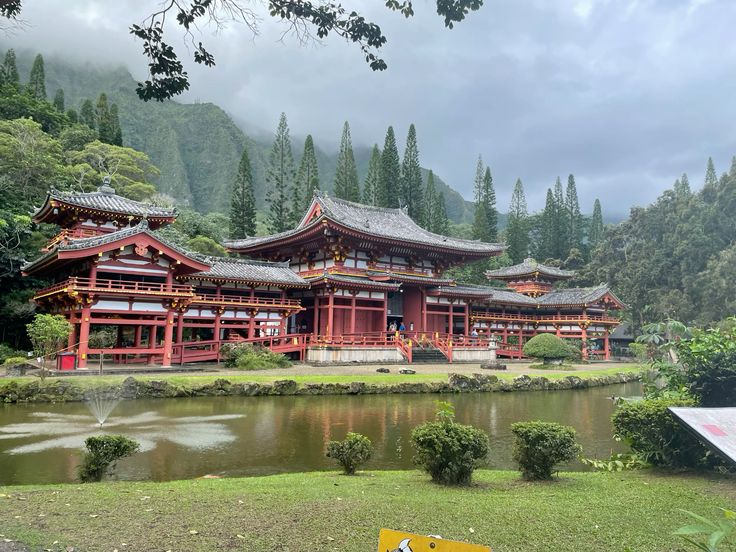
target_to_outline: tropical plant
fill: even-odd
[[[731,535],[736,534],[736,511],[725,509],[721,509],[723,513],[723,518],[715,521],[689,511],[683,510],[683,512],[694,519],[696,523],[680,527],[673,534],[681,537],[687,542],[703,552],[716,552],[727,550],[718,546],[725,540],[730,540]],[[697,540],[693,538],[697,535],[705,535],[707,540]],[[729,545],[729,550],[733,549]]]
[[[607,472],[616,472],[643,469],[649,467],[649,464],[643,460],[636,454],[625,454],[620,453],[611,455],[609,459],[580,458],[580,462],[598,471]]]
[[[83,460],[79,468],[79,477],[82,482],[94,482],[101,481],[105,474],[111,472],[119,459],[129,456],[138,451],[140,447],[139,443],[122,435],[103,435],[88,437],[85,442],[86,452]]]
[[[524,479],[531,480],[546,480],[551,479],[555,465],[573,460],[582,450],[580,446],[576,441],[576,431],[571,427],[551,422],[532,421],[528,422],[520,422],[512,424],[511,430],[514,437],[513,450],[513,459],[518,465]]]
[[[326,457],[335,459],[343,469],[346,475],[354,475],[358,467],[366,463],[373,456],[373,445],[369,438],[359,433],[349,432],[343,441],[331,441],[327,443]]]

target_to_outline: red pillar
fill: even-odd
[[[179,312],[177,318],[177,326],[176,343],[182,343],[183,341],[184,320],[184,316],[183,312]]]
[[[328,316],[326,336],[329,340],[333,335],[334,311],[334,290],[330,289],[329,293],[328,306]]]
[[[164,334],[164,346],[162,367],[171,367],[172,361],[173,343],[174,321],[174,317],[175,313],[172,309],[167,312],[166,324]]]
[[[248,328],[248,338],[251,339],[255,337],[255,318],[259,311],[255,310],[251,310],[250,312],[249,310],[249,316],[250,316]]]
[[[350,323],[350,331],[349,329],[350,334],[355,334],[356,318],[356,298],[354,294],[352,294],[351,302]]]
[[[221,326],[221,319],[222,309],[219,307],[215,307],[215,316],[214,327],[213,338],[216,342],[220,340]]]
[[[469,322],[470,324],[469,317],[469,306],[466,302],[465,306],[464,313],[465,320],[464,318],[464,335],[469,335],[470,333]]]
[[[609,329],[607,328],[605,329],[604,338],[604,350],[605,360],[610,360],[609,336]]]
[[[421,327],[418,331],[424,332],[428,331],[427,324],[427,300],[426,291],[423,287],[421,290],[421,311],[422,315],[421,322]]]
[[[388,313],[388,292],[384,292],[383,304],[382,323],[382,327],[381,331],[384,332],[388,330],[388,325],[387,321]]]
[[[88,344],[90,329],[90,325],[91,307],[88,305],[82,308],[80,323],[78,359],[78,368],[86,368],[87,364],[88,348]]]
[[[313,325],[313,332],[312,332],[315,336],[319,336],[319,314],[320,302],[319,297],[315,293],[314,300]]]
[[[518,345],[519,357],[520,359],[523,355],[523,326],[522,324],[519,330],[519,334],[518,338],[519,342]]]
[[[137,325],[136,327],[135,325],[134,343],[134,347],[138,349],[141,345],[142,337],[142,331],[143,327],[141,325]]]
[[[588,358],[587,337],[587,327],[583,325],[582,330],[582,358],[585,360],[589,359]]]

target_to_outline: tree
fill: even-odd
[[[353,152],[349,124],[345,121],[343,128],[337,161],[334,185],[334,193],[336,197],[351,201],[360,202],[360,189],[356,165]]]
[[[40,100],[47,100],[47,95],[45,85],[45,76],[44,61],[42,55],[38,54],[35,58],[31,69],[28,86],[27,87],[28,93],[33,97]]]
[[[300,219],[304,215],[309,206],[316,191],[320,189],[318,168],[312,135],[308,135],[305,140],[304,149],[296,177],[296,186],[302,191],[300,195],[302,200],[298,210]]]
[[[368,168],[363,187],[363,202],[367,205],[378,206],[378,200],[377,193],[380,186],[381,154],[377,144],[374,144],[369,162]]]
[[[266,200],[270,208],[267,220],[269,231],[277,233],[290,229],[290,207],[288,197],[290,192],[293,192],[294,184],[294,165],[288,126],[285,113],[281,113],[280,119],[270,155],[266,178],[268,189]]]
[[[692,192],[689,183],[689,179],[686,173],[683,174],[680,179],[677,179],[673,188],[676,194],[682,197],[689,197]]]
[[[58,140],[64,152],[75,151],[81,151],[88,144],[97,139],[97,132],[83,124],[72,124],[61,131]]]
[[[378,189],[376,194],[379,206],[394,208],[399,207],[401,178],[399,157],[393,128],[389,126],[386,134],[384,146],[381,157],[381,169]]]
[[[496,207],[496,196],[491,173],[490,167],[486,167],[483,179],[483,192],[487,222],[487,227],[488,239],[492,242],[497,240],[498,234],[498,213]]]
[[[437,192],[434,180],[434,175],[431,169],[428,174],[424,196],[425,204],[425,223],[424,227],[432,232],[436,232],[436,228],[438,224],[438,199]]]
[[[110,107],[111,135],[111,144],[119,146],[123,146],[122,130],[120,124],[119,117],[118,108],[117,104],[113,103]]]
[[[401,170],[401,180],[403,203],[407,208],[408,214],[414,221],[421,225],[424,225],[424,216],[423,184],[419,159],[419,155],[415,125],[411,124],[409,128]]]
[[[101,93],[98,99],[95,111],[95,120],[98,133],[98,139],[102,142],[109,144],[114,144],[115,135],[115,131],[106,94]]]
[[[35,316],[33,321],[26,326],[29,339],[33,345],[35,354],[45,360],[55,358],[55,354],[66,346],[70,334],[72,330],[71,324],[61,315],[39,314]]]
[[[537,258],[542,261],[552,258],[556,258],[557,253],[556,244],[558,238],[555,234],[557,226],[556,222],[557,212],[557,208],[552,190],[548,188],[546,198],[545,207],[540,219],[539,237],[537,243]]]
[[[589,247],[592,252],[603,238],[604,232],[604,227],[601,204],[600,201],[596,197],[594,204],[588,237]]]
[[[187,249],[205,255],[216,257],[223,257],[227,254],[225,248],[210,237],[198,235],[188,240],[186,244]]]
[[[448,235],[449,231],[449,219],[447,214],[445,198],[443,192],[440,192],[437,201],[437,220],[434,231],[435,233],[443,235]]]
[[[2,66],[2,83],[11,87],[16,90],[20,90],[20,79],[17,67],[15,53],[13,49],[10,49],[6,52]]]
[[[567,254],[571,248],[582,249],[582,218],[580,210],[574,175],[570,174],[567,183],[565,199],[565,206],[567,230],[568,242],[567,244],[568,250],[563,253]]]
[[[710,156],[708,159],[705,177],[704,182],[704,187],[708,187],[715,188],[718,182],[718,180],[713,161]]]
[[[61,113],[65,113],[65,102],[64,93],[63,89],[57,89],[53,100],[53,104],[56,110]]]
[[[521,179],[517,179],[512,195],[510,206],[506,231],[506,242],[508,246],[507,253],[514,263],[520,263],[528,256],[529,250],[529,234],[527,205]]]
[[[94,107],[92,101],[89,99],[85,99],[82,104],[79,115],[79,121],[84,124],[93,129],[97,129],[96,119]]]
[[[490,242],[490,237],[488,229],[488,216],[486,212],[486,204],[483,183],[483,176],[484,164],[481,156],[479,155],[476,166],[476,171],[474,183],[474,197],[475,203],[474,210],[473,233],[473,238],[486,242]]]
[[[554,225],[553,223],[555,237],[553,254],[549,256],[561,260],[565,258],[570,247],[570,243],[569,228],[566,222],[565,198],[560,178],[556,178],[553,195],[555,207]]]
[[[189,89],[188,76],[173,47],[164,41],[167,22],[179,25],[196,63],[211,67],[215,65],[215,58],[195,36],[194,31],[210,22],[220,29],[226,22],[242,22],[256,35],[262,16],[250,4],[236,0],[222,0],[217,2],[198,0],[191,3],[168,2],[162,7],[155,3],[155,11],[141,22],[130,27],[131,34],[143,41],[143,51],[148,60],[148,79],[137,87],[137,95],[146,102],[152,99],[163,101]],[[387,63],[378,56],[378,51],[387,41],[380,27],[356,11],[344,7],[338,3],[327,3],[304,0],[269,0],[268,14],[278,19],[287,27],[285,34],[294,33],[299,41],[308,41],[313,36],[323,39],[331,35],[338,36],[358,45],[369,67],[375,71],[387,69]],[[447,28],[452,29],[456,23],[463,21],[469,12],[479,10],[484,0],[436,0],[436,10]],[[22,7],[22,0],[13,0],[4,3],[0,9],[0,16],[17,23]],[[389,0],[384,6],[391,11],[398,11],[407,18],[414,15],[412,1]]]
[[[244,148],[238,168],[238,171],[232,188],[231,197],[231,204],[229,224],[229,237],[232,239],[242,239],[246,237],[255,235],[256,227],[256,209],[253,185],[253,180],[252,171],[248,154],[247,148]]]

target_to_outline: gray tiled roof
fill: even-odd
[[[453,283],[453,279],[449,278],[440,278],[429,276],[423,276],[407,274],[402,274],[390,272],[367,270],[366,273],[369,276],[383,276],[395,281],[413,283],[424,283],[432,285],[444,285]]]
[[[479,286],[462,285],[454,286],[439,286],[433,289],[441,294],[472,297],[487,297],[489,302],[494,303],[536,307],[581,306],[594,303],[611,291],[607,285],[602,284],[596,287],[586,288],[578,288],[554,290],[546,294],[536,298],[525,295],[509,289]]]
[[[46,204],[51,200],[55,200],[83,208],[116,213],[138,217],[161,217],[168,218],[176,216],[176,210],[155,206],[123,197],[116,194],[114,189],[108,186],[101,186],[98,191],[89,193],[60,191],[52,188],[48,193]],[[34,214],[34,216],[44,210],[45,205]]]
[[[381,282],[375,281],[365,278],[344,275],[330,274],[326,272],[317,276],[312,276],[308,278],[308,282],[318,282],[325,279],[330,282],[341,283],[352,285],[360,285],[377,289],[396,290],[400,288],[400,284],[389,282]]]
[[[512,266],[486,271],[486,276],[491,279],[496,278],[504,278],[527,275],[537,272],[541,274],[558,278],[570,278],[575,276],[575,272],[561,269],[539,263],[533,259],[527,258],[521,263]]]
[[[246,282],[253,282],[283,284],[292,287],[309,287],[309,283],[290,269],[288,263],[276,263],[254,260],[211,257],[198,257],[204,262],[212,266],[209,270],[186,275],[186,279],[208,278],[206,279],[238,280]]]
[[[499,253],[506,248],[502,245],[449,237],[433,233],[418,226],[403,209],[394,209],[369,206],[316,194],[314,199],[320,206],[323,215],[316,220],[304,225],[300,224],[296,229],[269,236],[248,238],[225,243],[228,247],[243,249],[289,237],[317,224],[323,216],[352,230],[382,238],[404,242],[468,252],[493,254]]]
[[[601,284],[601,285],[589,288],[574,288],[554,290],[538,298],[540,306],[565,305],[584,305],[594,303],[611,291],[607,285]]]

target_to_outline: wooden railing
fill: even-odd
[[[79,228],[73,229],[65,229],[60,232],[51,239],[43,250],[48,251],[56,245],[69,239],[78,239],[92,237],[107,233],[103,230]]]
[[[257,308],[268,307],[282,308],[288,310],[302,310],[300,299],[285,299],[273,297],[258,297],[242,296],[223,294],[197,293],[191,302],[195,304],[226,305]]]
[[[71,291],[82,292],[109,293],[131,295],[187,296],[194,297],[193,289],[190,285],[147,282],[98,279],[93,280],[89,278],[72,277],[67,280],[41,290],[36,294],[35,298],[40,298],[58,293]]]
[[[541,314],[533,316],[514,314],[499,313],[487,314],[471,313],[471,318],[480,321],[517,321],[535,323],[583,322],[587,321],[619,324],[621,319],[606,315],[583,314],[575,315],[547,315]]]

